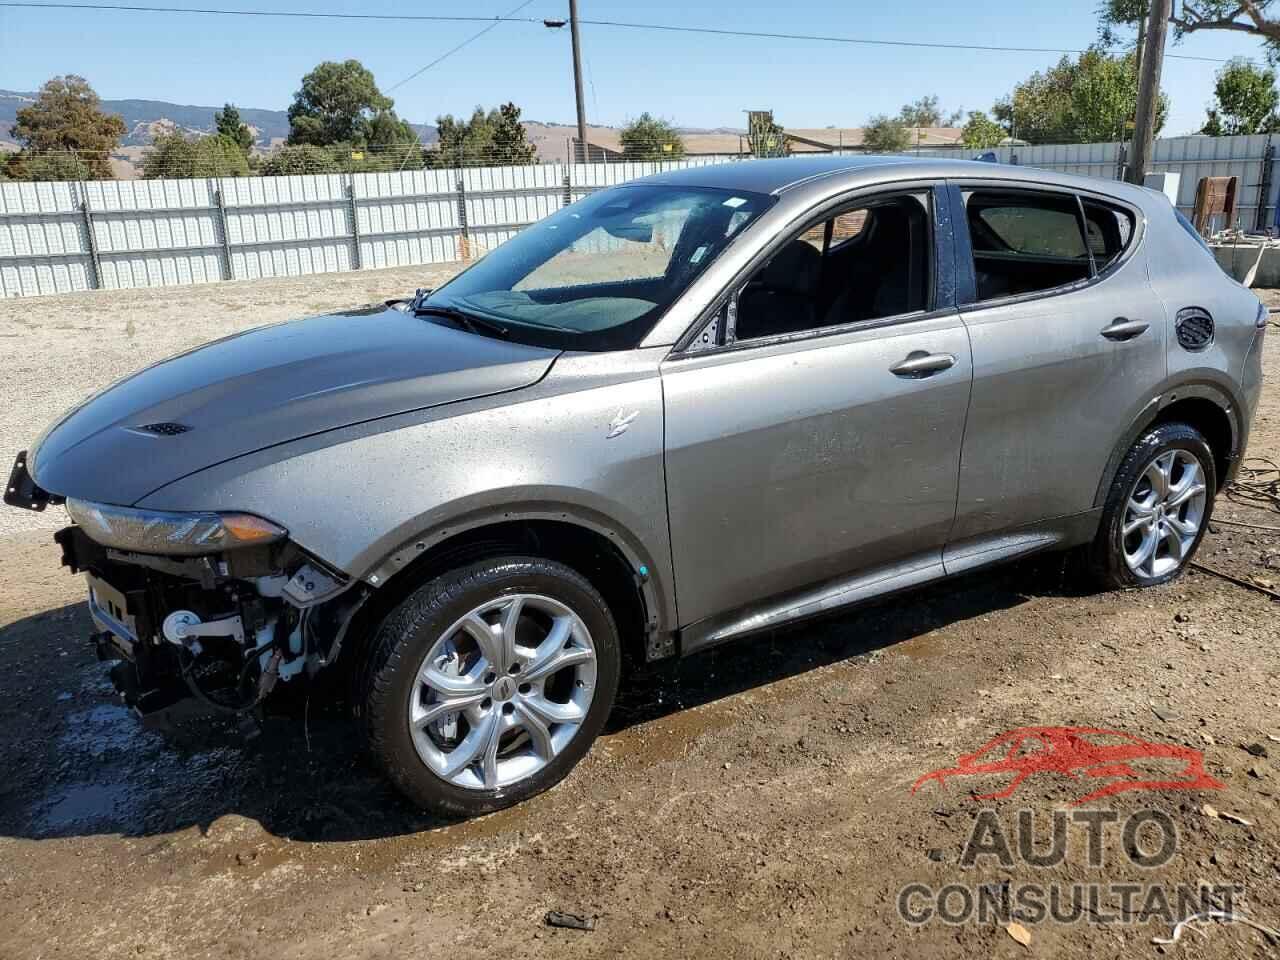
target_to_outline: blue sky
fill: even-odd
[[[742,126],[744,108],[772,108],[781,124],[794,127],[853,126],[923,95],[937,94],[946,108],[985,109],[1019,80],[1057,60],[1055,55],[934,50],[672,34],[587,26],[583,30],[588,120],[616,125],[647,110],[686,126]],[[180,103],[285,108],[302,75],[319,60],[359,58],[385,89],[477,31],[481,25],[384,23],[0,8],[0,89],[34,89],[51,75],[72,72],[86,75],[103,97],[163,99]],[[1019,4],[920,0],[914,3],[751,0],[696,4],[674,0],[580,0],[580,16],[588,18],[889,39],[1074,48],[1087,46],[1096,36],[1095,0],[1023,0]],[[571,122],[574,114],[568,33],[532,24],[501,24],[471,46],[393,92],[399,114],[417,122],[514,99],[530,120]],[[221,6],[281,9],[491,16],[509,12],[519,0],[413,4],[327,0],[218,0]],[[1168,60],[1163,85],[1173,102],[1165,134],[1191,133],[1201,122],[1212,93],[1214,63]],[[1223,58],[1239,54],[1261,58],[1261,45],[1250,37],[1199,33],[1169,51]],[[563,18],[568,0],[534,0],[520,15]],[[165,5],[201,5],[199,0],[166,0]]]

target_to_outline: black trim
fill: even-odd
[[[938,215],[940,208],[939,198],[946,189],[947,180],[939,178],[889,184],[878,184],[860,188],[849,194],[827,199],[796,216],[783,228],[737,273],[721,292],[676,341],[667,358],[673,360],[773,345],[943,316],[955,313],[955,288],[940,280],[945,263],[955,264],[954,243],[945,243]],[[688,347],[701,333],[730,298],[737,296],[743,284],[787,243],[815,225],[849,210],[859,209],[871,202],[906,196],[918,196],[923,193],[928,195],[926,218],[933,241],[932,246],[930,295],[934,303],[929,310],[826,327],[818,327],[774,337],[752,339],[744,343],[718,344],[713,348],[687,352]],[[947,233],[954,237],[953,224],[947,224]],[[728,334],[722,327],[721,336]]]
[[[1096,261],[1089,243],[1086,214],[1084,210],[1083,201],[1079,194],[1075,194],[1076,206],[1075,204],[1077,225],[1082,243],[1089,260],[1089,276],[1092,280],[1098,273]]]
[[[1188,306],[1177,311],[1174,324],[1176,340],[1182,348],[1190,352],[1201,352],[1207,349],[1214,343],[1216,335],[1215,323],[1211,314],[1207,309],[1197,306]]]
[[[958,185],[948,182],[946,189],[951,215],[955,270],[955,302],[958,307],[976,302],[976,279],[972,245],[967,223],[963,193]]]
[[[16,458],[4,491],[3,500],[5,504],[37,512],[43,511],[49,503],[62,503],[63,499],[47,493],[37,485],[28,470],[28,451],[21,451]]]
[[[1104,506],[1110,486],[1125,456],[1142,434],[1168,406],[1178,401],[1192,398],[1209,400],[1217,405],[1226,416],[1231,434],[1230,443],[1231,448],[1227,456],[1228,468],[1217,480],[1219,491],[1235,477],[1249,429],[1249,423],[1242,423],[1237,411],[1246,409],[1226,387],[1219,383],[1203,380],[1193,380],[1165,387],[1140,412],[1114,447],[1095,492],[1094,508]]]
[[[1129,243],[1105,268],[1088,279],[1025,294],[986,300],[977,300],[975,279],[966,299],[958,296],[957,305],[961,310],[1004,306],[1037,300],[1080,290],[1105,280],[1117,271],[1134,256],[1144,240],[1147,223],[1146,217],[1141,209],[1106,193],[1052,184],[1029,184],[1017,181],[958,178],[947,182],[959,204],[955,217],[957,224],[963,224],[963,229],[956,227],[957,245],[957,259],[964,262],[960,256],[960,246],[966,246],[968,270],[973,273],[973,255],[964,200],[964,191],[993,190],[1006,193],[1026,192],[1038,194],[1052,193],[1075,196],[1082,204],[1084,199],[1123,209],[1133,217],[1133,225]]]

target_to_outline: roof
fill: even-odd
[[[712,187],[758,193],[780,194],[816,180],[829,183],[836,178],[849,180],[852,187],[859,180],[872,182],[883,178],[871,175],[893,167],[891,179],[956,178],[997,179],[1099,190],[1137,202],[1153,192],[1140,187],[1033,167],[923,156],[903,155],[882,156],[861,154],[824,155],[771,159],[732,161],[663,172],[632,182]]]

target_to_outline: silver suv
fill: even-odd
[[[373,757],[413,801],[454,815],[486,812],[537,794],[565,776],[604,726],[625,663],[676,656],[1036,551],[1076,547],[1101,585],[1141,588],[1177,577],[1204,535],[1215,494],[1236,470],[1258,398],[1265,311],[1250,291],[1229,279],[1165,196],[1141,188],[991,164],[868,157],[772,160],[680,170],[596,193],[525,230],[439,289],[381,307],[256,329],[154,365],[109,388],[58,420],[15,465],[5,500],[32,510],[63,502],[74,523],[57,534],[68,567],[87,574],[96,646],[127,702],[153,722],[195,709],[237,715],[256,710],[275,686],[338,670],[352,680],[354,711]]]

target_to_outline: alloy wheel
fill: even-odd
[[[488,791],[510,785],[538,773],[566,747],[587,717],[596,687],[596,653],[592,638],[582,619],[565,604],[544,595],[509,594],[488,601],[465,614],[437,639],[422,662],[409,695],[408,716],[413,743],[420,758],[438,776],[457,787]]]
[[[1124,559],[1131,572],[1144,579],[1157,578],[1176,571],[1183,563],[1196,543],[1204,518],[1208,495],[1204,471],[1197,457],[1185,449],[1173,449],[1157,455],[1140,474],[1130,493],[1125,507],[1121,536]]]

